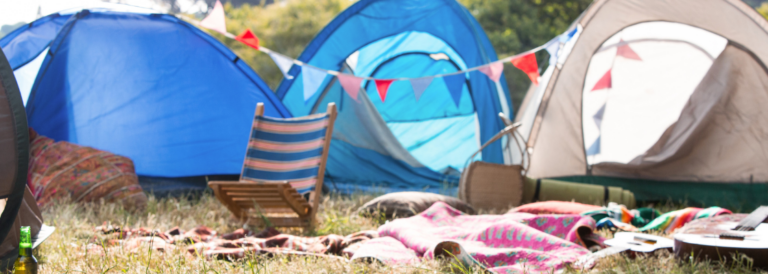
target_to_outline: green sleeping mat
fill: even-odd
[[[631,191],[625,190],[620,187],[601,186],[597,185],[576,183],[547,179],[535,179],[526,177],[524,181],[523,192],[523,203],[529,203],[539,201],[547,201],[551,200],[564,201],[570,201],[587,204],[602,205],[606,205],[610,202],[614,202],[618,204],[622,204],[631,209],[636,207],[636,203],[634,195]]]

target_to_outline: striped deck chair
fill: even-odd
[[[335,103],[328,104],[327,113],[289,119],[264,117],[264,105],[260,102],[257,106],[240,180],[236,181],[211,181],[207,184],[212,188],[217,198],[237,217],[253,225],[271,225],[277,227],[300,227],[307,228],[313,224],[322,191],[324,172],[335,119],[337,114]]]

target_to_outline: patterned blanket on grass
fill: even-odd
[[[239,229],[231,233],[219,234],[215,231],[202,225],[187,232],[176,227],[164,232],[142,228],[135,229],[115,227],[104,225],[96,228],[98,234],[87,247],[90,254],[104,254],[109,248],[119,248],[131,252],[147,251],[147,246],[156,251],[165,252],[171,252],[181,248],[185,249],[191,257],[201,257],[215,259],[237,260],[249,256],[264,254],[279,254],[325,256],[342,259],[354,256],[355,250],[363,243],[370,239],[378,237],[377,231],[363,231],[346,236],[332,235],[316,237],[305,237],[283,234],[273,228],[269,228],[259,233],[244,229]]]
[[[551,272],[564,268],[566,264],[574,262],[580,257],[590,253],[587,247],[598,245],[602,246],[603,239],[592,232],[595,226],[594,219],[577,215],[534,215],[526,213],[510,213],[503,215],[466,215],[442,202],[438,202],[424,212],[409,218],[395,220],[384,225],[378,229],[379,238],[368,241],[357,250],[355,258],[372,257],[389,264],[414,262],[419,258],[430,259],[442,256],[455,258],[467,264],[477,264],[491,272],[500,273],[524,273]]]
[[[247,230],[239,229],[232,233],[220,235],[207,227],[200,227],[186,232],[176,228],[165,232],[142,229],[132,229],[103,226],[96,228],[103,235],[96,238],[89,247],[89,252],[103,253],[105,249],[118,246],[126,250],[137,252],[149,247],[160,252],[184,247],[191,256],[224,259],[238,259],[251,254],[282,254],[324,256],[348,260],[375,260],[391,265],[418,263],[421,259],[454,258],[468,266],[475,264],[495,273],[548,273],[562,269],[579,258],[590,253],[587,247],[602,246],[602,238],[592,232],[596,224],[592,218],[575,215],[534,215],[526,213],[510,213],[503,215],[466,215],[442,202],[438,202],[425,211],[412,217],[389,222],[375,231],[363,231],[346,236],[332,235],[316,237],[304,237],[282,234],[276,230],[269,229],[257,234]]]

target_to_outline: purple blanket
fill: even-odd
[[[596,225],[592,218],[575,215],[534,215],[526,213],[510,213],[503,215],[466,215],[439,201],[427,210],[415,216],[389,222],[378,229],[380,238],[372,239],[363,244],[355,253],[352,259],[363,258],[374,258],[388,264],[412,263],[422,259],[431,259],[442,256],[455,258],[467,265],[476,264],[494,273],[523,273],[550,272],[562,269],[567,264],[574,262],[580,257],[590,253],[586,247],[593,245],[602,245],[603,239],[592,232]]]

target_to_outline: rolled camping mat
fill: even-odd
[[[624,205],[628,208],[636,208],[636,203],[634,195],[631,191],[616,187],[603,186],[588,184],[577,183],[547,179],[535,179],[526,177],[524,181],[523,192],[523,203],[528,203],[540,201],[548,201],[552,200],[561,201],[570,201],[587,204],[602,205],[606,205],[610,202]]]

